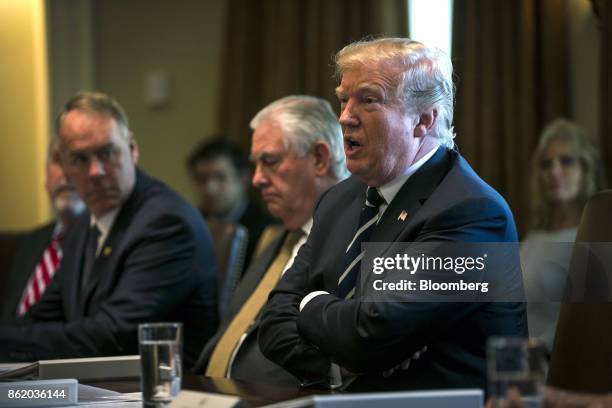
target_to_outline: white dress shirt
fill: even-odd
[[[111,230],[119,211],[121,207],[118,207],[104,215],[99,219],[98,219],[92,214],[90,218],[90,227],[96,226],[100,232],[97,245],[96,256],[98,256],[103,245]]]

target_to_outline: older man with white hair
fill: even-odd
[[[316,97],[298,95],[281,98],[261,110],[252,120],[251,126],[254,130],[251,149],[251,160],[256,164],[252,182],[260,190],[270,213],[279,218],[283,224],[283,231],[253,262],[236,290],[227,312],[216,335],[209,341],[202,354],[196,371],[205,371],[206,375],[294,386],[299,386],[299,380],[288,372],[262,355],[257,342],[260,312],[266,301],[270,292],[281,276],[291,265],[299,249],[304,243],[312,225],[312,214],[317,201],[326,190],[348,176],[342,146],[342,133],[336,117],[327,101]]]

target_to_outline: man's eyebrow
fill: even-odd
[[[357,92],[372,91],[380,91],[385,92],[385,88],[382,86],[378,84],[370,83],[365,83],[357,86],[356,89]]]
[[[249,160],[253,162],[257,161],[257,160],[261,159],[262,156],[270,155],[272,153],[265,151],[263,152],[261,152],[254,155],[253,154],[249,155]]]
[[[109,142],[109,143],[106,144],[96,148],[83,149],[79,149],[69,150],[68,153],[71,154],[81,154],[94,153],[114,148],[113,144]]]
[[[265,156],[282,156],[285,152],[281,150],[282,151],[265,151],[258,153],[254,155],[253,154],[249,155],[249,160],[253,162],[254,162],[260,159]]]
[[[385,93],[386,91],[384,87],[378,84],[372,83],[364,83],[356,86],[354,89],[355,93],[372,91],[377,92],[381,92]],[[347,94],[346,90],[340,87],[336,87],[335,92],[337,97],[342,96]]]

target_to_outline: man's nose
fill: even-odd
[[[89,166],[88,176],[91,177],[97,177],[105,175],[104,165],[103,164],[99,159],[94,156],[91,160]]]
[[[259,188],[265,184],[266,184],[267,180],[263,170],[262,169],[260,164],[257,164],[254,171],[251,182],[254,187]]]
[[[355,109],[354,105],[352,101],[348,101],[344,106],[341,111],[339,119],[339,123],[343,126],[355,126],[359,124],[358,118],[355,113]]]
[[[559,176],[562,174],[563,170],[560,160],[553,160],[551,164],[551,166],[549,170],[551,174],[555,176]]]

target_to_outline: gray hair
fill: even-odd
[[[55,123],[55,132],[59,135],[62,122],[66,115],[71,111],[76,110],[88,113],[103,115],[113,118],[119,127],[123,136],[127,139],[130,134],[128,118],[120,104],[113,98],[101,92],[81,92],[67,101],[62,110],[57,117]]]
[[[330,150],[331,171],[338,180],[343,180],[349,176],[345,160],[342,131],[338,121],[328,101],[315,97],[303,95],[292,95],[280,99],[268,105],[257,113],[250,123],[250,127],[254,130],[266,121],[272,121],[279,125],[282,131],[285,148],[291,148],[298,156],[302,157],[309,153],[316,142],[325,142]]]
[[[419,114],[428,109],[435,108],[437,112],[437,120],[433,130],[434,136],[439,139],[440,144],[449,148],[454,148],[454,140],[453,117],[455,88],[452,80],[453,70],[452,63],[449,56],[438,48],[427,46],[419,42],[404,38],[382,38],[380,39],[359,41],[346,46],[336,54],[335,60],[336,66],[336,76],[341,77],[345,71],[365,66],[372,66],[379,63],[389,63],[400,68],[401,72],[397,79],[397,88],[389,90],[395,95],[397,101],[409,112]]]

